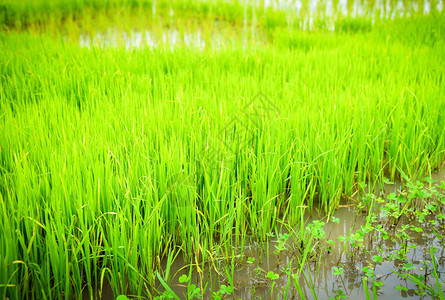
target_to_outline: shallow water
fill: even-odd
[[[339,289],[350,299],[365,299],[366,295],[363,284],[363,277],[367,277],[363,271],[363,266],[374,266],[375,280],[384,284],[377,289],[379,299],[403,298],[412,299],[431,299],[430,295],[418,295],[416,285],[391,271],[406,273],[403,269],[409,262],[417,269],[406,271],[411,274],[425,275],[425,283],[434,284],[435,280],[431,274],[432,269],[430,245],[439,250],[435,253],[437,270],[442,282],[445,275],[445,238],[439,235],[445,236],[445,220],[430,216],[424,222],[420,223],[405,216],[395,225],[386,218],[378,216],[372,226],[382,225],[383,231],[374,231],[366,235],[363,241],[364,247],[345,247],[337,238],[354,234],[366,224],[366,214],[358,212],[356,204],[346,204],[336,210],[333,216],[339,219],[339,223],[329,222],[324,226],[325,236],[324,241],[332,240],[337,243],[328,250],[325,249],[304,266],[304,274],[313,281],[313,290],[319,299],[328,299],[336,296]],[[199,287],[208,286],[203,299],[210,299],[222,284],[229,286],[232,278],[234,293],[228,298],[239,299],[301,299],[294,285],[294,279],[286,274],[286,268],[295,273],[298,267],[295,258],[295,243],[292,237],[288,239],[284,250],[276,252],[279,242],[278,237],[274,237],[262,245],[254,241],[247,242],[243,248],[235,249],[235,257],[214,257],[213,261],[204,264],[204,268],[200,274],[193,268],[190,283]],[[178,282],[181,275],[189,275],[190,266],[180,254],[171,264],[169,286],[181,299],[186,299],[187,288],[185,283]],[[391,193],[402,191],[402,184],[399,180],[392,184],[386,184],[381,190],[376,188],[373,193],[383,199]],[[406,225],[423,228],[421,233],[408,229],[409,240],[403,242],[391,239]],[[299,283],[305,299],[314,299],[310,286],[304,276],[300,276]],[[271,280],[265,275],[271,271],[281,276],[275,281],[273,295]],[[102,299],[113,299],[113,294],[109,286],[105,286],[102,295]],[[445,171],[431,175],[438,185],[445,177]],[[308,218],[308,223],[317,220],[327,221],[323,214]],[[406,256],[403,260],[395,256],[403,248],[407,249]],[[334,275],[334,267],[343,268],[343,274]],[[373,262],[374,255],[382,256],[383,262]],[[166,271],[167,259],[161,262],[162,270]],[[372,280],[368,282],[369,292],[372,298]],[[163,292],[163,286],[158,282],[156,289]],[[402,291],[396,290],[397,286],[405,287]],[[373,211],[378,215],[379,210],[376,206]],[[88,299],[88,294],[84,294],[84,299]],[[388,238],[381,232],[386,232]]]
[[[123,47],[127,49],[127,50],[147,47],[151,48],[163,45],[170,47],[172,49],[178,46],[184,46],[192,48],[204,48],[206,43],[202,36],[201,31],[197,30],[196,32],[185,32],[181,33],[177,30],[173,30],[171,29],[161,33],[156,36],[153,32],[146,30],[144,32],[132,31],[128,33],[115,29],[114,30],[110,28],[105,32],[100,32],[93,36],[85,35],[81,35],[79,39],[80,46],[89,48],[93,46],[100,47],[107,47],[116,48]],[[213,35],[212,40],[216,47],[221,43],[221,38]]]
[[[212,24],[206,24],[206,35],[202,27],[184,31],[173,28],[168,28],[156,30],[148,28],[126,31],[111,27],[105,31],[101,32],[81,34],[78,39],[79,45],[89,48],[93,46],[98,47],[124,48],[128,50],[141,48],[166,47],[173,49],[179,46],[201,49],[205,47],[218,48],[232,45],[233,40],[237,40],[243,44],[250,40],[254,42],[261,42],[261,32],[257,32],[255,17],[251,20],[244,19],[244,24],[252,24],[236,30],[218,19]],[[442,12],[443,8],[443,0],[433,1],[428,0],[420,1],[360,0],[351,1],[345,0],[307,1],[295,0],[266,0],[261,4],[265,9],[271,8],[285,11],[288,26],[305,30],[313,30],[315,22],[322,24],[328,30],[335,31],[337,20],[346,17],[366,17],[372,20],[373,25],[377,17],[381,19],[390,19],[408,17],[414,14],[428,14],[434,11]],[[170,9],[169,18],[171,24],[177,17],[174,11]],[[156,2],[153,3],[152,14],[156,16]],[[222,28],[227,30],[231,32],[222,32]]]
[[[428,295],[419,296],[415,291],[419,289],[415,284],[402,278],[391,271],[404,272],[403,267],[409,262],[417,268],[408,272],[426,276],[426,282],[433,285],[435,281],[431,274],[432,267],[429,247],[432,246],[439,250],[436,254],[436,267],[442,279],[445,273],[445,264],[444,239],[437,237],[433,230],[445,236],[445,222],[432,217],[421,224],[406,217],[402,217],[394,227],[387,219],[379,217],[373,225],[381,224],[389,237],[388,239],[380,232],[374,231],[364,238],[364,247],[354,249],[350,248],[345,250],[343,244],[339,242],[338,237],[353,234],[364,226],[366,222],[366,215],[358,213],[355,205],[346,205],[337,209],[333,215],[341,221],[337,223],[329,222],[323,227],[326,233],[326,240],[334,240],[337,244],[329,251],[324,251],[321,256],[307,265],[304,271],[307,275],[311,274],[314,290],[319,300],[337,296],[336,292],[340,290],[350,299],[365,299],[366,295],[363,286],[363,267],[370,265],[375,265],[375,279],[384,283],[378,290],[379,299],[401,298],[430,299]],[[238,299],[296,299],[300,298],[291,278],[282,271],[289,267],[296,271],[297,265],[294,258],[294,247],[292,239],[288,240],[286,249],[277,254],[273,251],[278,244],[277,238],[271,238],[268,250],[254,242],[248,244],[243,248],[244,259],[237,257],[234,264],[233,283],[235,288],[233,298]],[[210,281],[210,287],[203,298],[211,299],[211,292],[217,291],[220,284],[230,285],[230,281],[225,274],[225,268],[231,269],[228,261],[222,260],[201,275]],[[178,281],[181,274],[188,274],[189,269],[180,257],[173,264],[170,272],[177,275],[169,282],[171,287],[177,295],[184,295],[186,288]],[[393,241],[391,237],[395,236],[403,225],[412,225],[423,228],[421,233],[408,229],[410,240],[405,242]],[[377,195],[384,196],[401,189],[401,182],[396,182],[392,184],[386,184],[383,192],[376,191]],[[306,299],[314,299],[306,280],[301,276],[299,282]],[[273,296],[271,296],[271,281],[265,275],[270,271],[281,275],[275,285]],[[405,247],[407,244],[406,260],[395,258],[396,252]],[[433,176],[435,180],[445,180],[445,171]],[[334,275],[334,267],[342,267],[344,271],[342,275]],[[199,286],[201,282],[195,272],[191,282]],[[382,256],[383,261],[376,263],[372,261],[374,255]],[[289,288],[286,297],[277,290],[285,291],[287,284]],[[372,297],[372,280],[367,283]],[[407,289],[401,292],[395,288],[400,285]],[[255,258],[252,264],[248,263],[247,257]],[[435,225],[428,221],[438,221]],[[393,259],[387,259],[392,255]]]
[[[343,16],[350,16],[354,17],[361,16],[370,16],[378,12],[382,18],[393,18],[397,15],[408,16],[413,13],[430,13],[433,8],[440,12],[443,8],[443,0],[437,1],[424,0],[421,6],[418,1],[404,1],[400,0],[396,1],[384,0],[371,1],[367,0],[357,0],[353,1],[343,0],[336,1],[330,0],[314,0],[310,1],[292,0],[265,0],[263,4],[265,8],[269,8],[285,10],[289,10],[293,12],[300,13],[304,7],[309,7],[309,13],[324,13],[325,16],[330,16],[336,14],[340,14]]]

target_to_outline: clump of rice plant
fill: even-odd
[[[50,5],[43,1],[28,7],[4,1],[1,23],[5,29],[0,34],[0,298],[77,298],[87,291],[90,298],[100,296],[105,284],[109,284],[115,295],[155,296],[155,282],[168,279],[159,275],[161,259],[181,254],[198,269],[221,251],[228,257],[250,237],[263,241],[283,223],[290,228],[301,226],[304,214],[319,210],[331,214],[342,200],[361,190],[359,182],[380,182],[386,175],[392,179],[403,174],[414,180],[439,168],[445,157],[443,82],[445,33],[443,13],[411,18],[416,27],[417,39],[403,33],[406,24],[402,19],[389,20],[362,30],[351,30],[362,25],[344,22],[346,31],[315,30],[309,33],[279,21],[282,10],[233,4],[213,5],[206,3],[130,1],[122,9],[119,1],[98,0],[90,2],[66,1]],[[211,32],[223,22],[224,37],[236,36],[235,42],[222,47],[170,47],[167,43],[152,47],[127,48],[119,42],[113,47],[83,47],[70,37],[82,31],[93,31],[96,25],[102,29],[112,25],[113,17],[108,13],[117,11],[128,19],[142,20],[147,7],[157,8],[165,27],[182,26],[199,17],[206,21],[191,24],[190,29],[202,28],[205,45],[214,42]],[[304,261],[311,253],[315,232],[303,247]],[[154,22],[140,21],[145,28]],[[176,17],[174,10],[187,13]],[[223,288],[218,297],[229,291]]]

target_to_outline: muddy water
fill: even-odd
[[[367,277],[362,268],[371,265],[375,273],[375,280],[384,284],[376,289],[379,299],[403,298],[416,299],[430,299],[430,295],[419,295],[419,287],[391,271],[425,276],[425,283],[436,284],[432,274],[432,267],[430,251],[431,246],[439,250],[435,253],[437,270],[441,279],[445,277],[445,262],[444,239],[436,233],[445,235],[445,221],[430,217],[421,223],[404,216],[395,224],[384,217],[380,217],[378,206],[373,210],[376,214],[376,219],[372,222],[372,226],[382,225],[383,232],[374,231],[365,235],[362,247],[347,247],[339,241],[339,237],[353,235],[366,224],[366,214],[357,211],[355,204],[342,206],[334,214],[340,223],[328,222],[324,227],[326,235],[325,241],[334,240],[337,244],[327,251],[326,244],[320,244],[322,250],[304,269],[307,279],[302,274],[298,280],[305,299],[315,299],[307,281],[312,281],[313,290],[318,299],[336,298],[340,290],[349,299],[367,299],[363,283],[363,277]],[[243,259],[237,255],[232,262],[223,259],[207,265],[208,269],[199,276],[193,271],[191,283],[199,286],[208,284],[204,299],[211,299],[212,293],[218,290],[220,285],[230,285],[233,281],[234,293],[228,298],[241,299],[301,299],[295,287],[293,278],[286,273],[286,269],[295,274],[298,267],[294,242],[290,237],[284,250],[277,253],[276,248],[279,244],[277,238],[272,238],[267,245],[260,245],[253,242],[249,243],[242,249],[238,249],[238,253],[243,253]],[[190,269],[182,259],[178,258],[171,267],[170,274],[177,274],[168,282],[177,295],[185,300],[186,287],[178,281],[182,274],[188,275]],[[383,192],[376,189],[375,193],[383,198],[390,193],[401,191],[401,182],[385,185]],[[393,238],[399,234],[402,226],[413,226],[422,228],[422,233],[411,229],[406,230],[410,240]],[[272,282],[266,275],[270,270],[279,275],[272,292]],[[435,180],[445,180],[445,171],[433,176]],[[334,267],[342,268],[342,274],[334,275]],[[369,292],[372,298],[372,276],[368,282]],[[381,262],[372,261],[375,255],[384,258]],[[409,262],[415,270],[403,270]],[[401,249],[406,249],[404,257],[399,257]],[[323,220],[323,216],[314,216],[311,221],[318,218]]]
[[[314,292],[318,299],[329,299],[338,296],[339,291],[349,299],[367,299],[362,279],[367,276],[362,268],[370,266],[374,269],[375,279],[381,285],[376,290],[379,299],[433,299],[429,294],[423,295],[419,294],[419,287],[393,272],[416,274],[425,277],[424,282],[433,285],[437,282],[432,274],[433,266],[431,262],[430,247],[437,248],[435,253],[437,273],[445,290],[445,220],[437,218],[434,214],[427,217],[424,222],[420,223],[404,215],[396,224],[380,214],[379,206],[374,207],[373,211],[377,217],[370,223],[374,227],[381,225],[383,230],[365,234],[362,247],[347,245],[338,240],[343,236],[352,236],[365,227],[369,213],[359,211],[353,200],[351,204],[346,204],[334,211],[334,217],[339,219],[339,223],[327,222],[325,215],[308,217],[308,223],[318,220],[326,222],[324,228],[325,238],[321,240],[316,255],[303,267],[303,272],[297,280],[305,299],[315,299]],[[243,248],[235,249],[232,257],[220,257],[214,256],[212,261],[200,265],[202,272],[197,272],[196,266],[192,268],[179,254],[170,267],[169,287],[182,299],[187,299],[187,284],[178,282],[182,275],[191,275],[190,283],[202,288],[207,287],[202,299],[215,299],[211,296],[223,285],[229,286],[233,284],[234,292],[222,299],[302,299],[295,286],[294,278],[288,274],[296,274],[299,267],[296,259],[298,252],[295,241],[290,237],[285,244],[284,250],[276,252],[280,244],[278,237],[271,237],[268,242],[261,244],[254,241],[248,241]],[[399,193],[402,189],[402,184],[399,180],[393,184],[387,184],[381,189],[376,188],[373,193],[385,200],[390,193]],[[106,286],[102,292],[102,299],[114,299],[110,287]],[[271,271],[279,275],[272,290],[272,282],[266,275]],[[437,183],[445,179],[445,170],[432,176]],[[405,230],[409,238],[393,238],[399,235],[403,227],[411,227]],[[368,278],[368,292],[373,299],[372,277]],[[335,245],[328,249],[327,240],[336,241]],[[156,290],[162,293],[164,289],[158,281]],[[168,261],[164,260],[161,264],[164,274]],[[382,261],[372,261],[375,256],[382,256]],[[342,268],[341,274],[334,274],[335,268]],[[404,256],[400,256],[402,248],[406,250]],[[421,229],[421,233],[412,229],[417,227]],[[90,298],[85,294],[84,299]]]
[[[352,230],[358,230],[364,223],[364,217],[355,217],[356,213],[353,208],[341,208],[334,215],[341,219],[340,224],[330,225],[328,239],[336,240],[339,246],[334,248],[328,253],[324,252],[319,262],[312,262],[305,271],[307,275],[311,274],[314,284],[314,291],[319,299],[328,299],[337,295],[337,291],[341,290],[350,299],[365,299],[366,295],[364,289],[362,279],[364,275],[362,268],[373,263],[375,267],[376,280],[383,282],[383,286],[378,289],[378,294],[380,299],[401,298],[408,298],[419,299],[416,285],[394,274],[391,270],[400,272],[405,263],[398,259],[391,261],[384,261],[377,264],[372,262],[372,256],[377,255],[385,257],[402,248],[404,244],[392,242],[389,238],[385,240],[380,236],[374,234],[365,240],[367,253],[363,250],[342,252],[344,248],[338,243],[337,236],[346,235]],[[271,241],[269,255],[259,245],[251,244],[244,249],[245,257],[255,257],[255,263],[249,264],[246,259],[236,263],[233,281],[235,289],[234,299],[300,299],[291,277],[283,273],[283,269],[289,266],[296,270],[297,265],[292,263],[294,253],[285,251],[278,254],[273,252],[274,246],[279,244],[275,241]],[[416,274],[423,275],[431,273],[432,266],[430,262],[429,245],[441,250],[436,255],[438,272],[445,275],[445,254],[443,250],[443,241],[438,240],[430,229],[423,227],[424,233],[413,235],[410,243],[417,245],[417,249],[410,249],[407,255],[407,260],[417,267]],[[224,267],[231,267],[223,263],[220,270],[223,274],[219,276],[215,271],[205,272],[203,277],[211,280],[210,285],[203,299],[211,299],[211,293],[218,290],[220,284],[231,285],[224,273]],[[170,281],[170,285],[177,295],[185,295],[187,289],[178,282],[180,275],[188,273],[188,268],[182,269],[186,264],[179,259],[172,267],[172,271],[178,271],[177,275]],[[299,282],[306,299],[315,299],[305,279],[300,278]],[[265,275],[270,271],[279,274],[280,278],[276,282],[274,296],[271,295],[271,281]],[[334,267],[342,267],[344,270],[342,275],[334,275]],[[191,282],[199,286],[199,278],[195,272]],[[401,285],[409,290],[400,292],[395,288]],[[289,289],[286,297],[284,296],[287,284],[289,284]],[[396,234],[396,229],[388,231],[390,235]],[[429,278],[432,285],[435,281],[430,274]],[[372,296],[372,283],[369,283],[370,292]],[[421,299],[429,299],[430,297],[424,295]],[[318,272],[318,276],[314,275]]]

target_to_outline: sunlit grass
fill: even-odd
[[[261,46],[250,40],[219,49],[161,46],[127,50],[123,47],[89,49],[53,36],[51,29],[60,30],[57,25],[38,35],[33,26],[23,32],[13,29],[0,33],[0,170],[1,210],[0,233],[0,297],[19,299],[27,296],[38,299],[79,297],[86,288],[92,296],[108,280],[116,295],[123,293],[142,295],[152,293],[160,258],[181,248],[189,259],[210,259],[217,243],[229,256],[233,246],[240,246],[247,235],[264,240],[281,220],[292,226],[300,224],[303,212],[318,209],[330,212],[336,209],[342,197],[348,197],[361,188],[356,184],[364,181],[381,182],[384,176],[400,176],[399,168],[412,178],[437,170],[445,157],[444,118],[444,15],[437,15],[390,22],[353,33],[337,32],[303,32],[286,28],[262,27],[265,37]]]

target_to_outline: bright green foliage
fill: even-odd
[[[183,249],[188,258],[202,256],[203,260],[214,247],[217,236],[226,251],[249,235],[265,240],[281,219],[291,226],[301,223],[303,212],[316,209],[333,212],[342,196],[351,196],[359,182],[383,180],[385,175],[392,179],[403,171],[412,179],[439,168],[445,156],[444,114],[445,18],[442,14],[383,22],[371,27],[366,20],[342,21],[344,30],[303,32],[279,23],[281,11],[263,11],[258,26],[263,44],[259,47],[251,36],[244,44],[242,33],[244,7],[238,4],[217,6],[208,4],[189,7],[186,1],[175,1],[173,7],[211,19],[224,14],[237,38],[233,47],[211,48],[161,47],[126,50],[124,46],[113,48],[82,48],[70,38],[70,23],[76,35],[80,25],[73,16],[84,18],[86,31],[94,30],[94,22],[109,21],[106,11],[119,8],[116,1],[92,1],[88,7],[72,0],[68,6],[30,8],[3,1],[0,42],[0,298],[20,299],[28,295],[35,299],[79,297],[86,289],[92,297],[109,281],[115,294],[148,295],[156,280],[166,283],[158,274],[157,262],[172,249]],[[306,230],[306,245],[325,237],[322,223],[314,223]],[[128,6],[136,2],[134,13],[143,14],[138,7],[150,2],[127,1]],[[196,298],[200,290],[195,287],[189,294]],[[220,294],[230,294],[233,288],[227,286]],[[389,204],[387,214],[394,214],[396,209]],[[305,260],[311,251],[305,249],[301,252]],[[348,237],[360,243],[362,235]],[[421,190],[414,180],[409,188]],[[289,236],[281,236],[283,248]],[[211,34],[204,37],[210,43]]]

